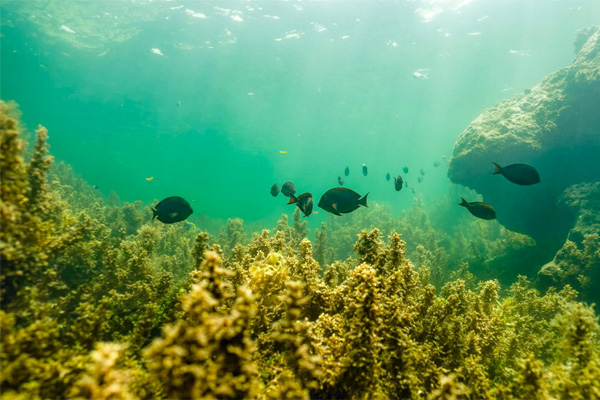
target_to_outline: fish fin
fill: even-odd
[[[368,208],[367,203],[367,196],[368,196],[370,192],[369,192],[363,196],[362,197],[358,199],[358,204]]]
[[[153,214],[152,218],[152,222],[158,215],[158,213],[156,209],[152,208],[151,209]]]
[[[289,200],[287,204],[290,205],[288,204],[293,204],[297,203],[297,199],[294,195],[290,195],[290,196]]]
[[[502,169],[502,167],[496,163],[495,162],[491,162],[493,163],[495,168],[494,172],[491,173],[493,174],[500,174]]]
[[[458,204],[461,206],[466,207],[468,206],[468,202],[463,198],[461,197],[462,202]]]

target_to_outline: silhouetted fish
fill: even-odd
[[[284,183],[281,189],[281,192],[284,196],[289,197],[295,194],[296,192],[296,188],[293,183],[288,181]]]
[[[364,176],[367,176],[368,172],[367,166],[364,163],[362,167],[362,172]]]
[[[338,183],[343,186],[344,185],[344,181],[342,177],[340,176],[338,176]]]
[[[420,173],[423,177],[425,174],[425,173],[424,169],[422,169],[421,168]]]
[[[386,180],[389,181],[390,181],[391,176],[390,175],[388,172],[386,175]]]
[[[291,196],[288,204],[296,204],[297,206],[304,214],[307,218],[313,211],[313,206],[314,206],[312,193],[304,193],[297,197]]]
[[[421,176],[419,176],[417,180],[418,180],[418,183],[421,183],[423,181],[423,177]]]
[[[458,204],[466,208],[467,208],[470,213],[476,217],[482,219],[487,220],[496,219],[496,215],[494,210],[492,206],[486,203],[482,202],[468,202],[461,197],[462,202]]]
[[[161,201],[152,209],[153,215],[153,219],[155,218],[164,223],[168,224],[183,221],[194,212],[193,211],[189,203],[184,199],[180,197],[174,196],[165,199]]]
[[[279,185],[276,183],[271,187],[270,192],[273,197],[277,197],[280,191]]]
[[[403,169],[403,171],[405,174],[408,173],[409,170],[407,166],[406,165]]]
[[[403,181],[402,177],[399,174],[397,178],[394,178],[394,186],[396,191],[400,191],[402,189]]]
[[[100,188],[96,185],[93,185],[92,188],[94,189],[98,189]]]
[[[434,165],[435,168],[439,167],[440,163],[439,161],[435,161],[433,165]]]
[[[339,187],[337,188],[333,188],[324,193],[319,200],[318,206],[323,209],[338,216],[345,213],[349,213],[355,210],[360,206],[367,207],[367,197],[369,193],[363,196],[348,188]]]
[[[521,185],[532,185],[540,182],[540,178],[538,173],[536,169],[529,165],[523,164],[512,164],[504,167],[500,167],[497,163],[493,162],[495,169],[492,174],[502,174],[505,178],[514,183]]]
[[[345,169],[345,176],[349,176],[350,171],[348,165]]]

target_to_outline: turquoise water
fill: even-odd
[[[458,134],[485,109],[530,87],[558,68],[568,65],[574,57],[572,41],[577,30],[600,21],[600,1],[272,1],[216,2],[182,1],[1,1],[1,98],[18,102],[29,129],[41,123],[49,129],[51,150],[56,159],[65,161],[107,197],[113,189],[125,201],[141,200],[145,203],[175,195],[188,199],[195,211],[192,220],[202,215],[218,219],[239,217],[251,224],[273,226],[281,213],[293,211],[283,197],[271,198],[270,185],[292,180],[300,192],[311,191],[317,200],[324,191],[337,185],[337,179],[348,165],[351,171],[345,185],[363,194],[370,191],[369,200],[390,204],[395,215],[410,207],[414,195],[422,194],[427,205],[456,192],[448,180],[443,155],[449,158]],[[397,193],[384,174],[398,175],[406,164],[410,170],[403,178],[410,186]],[[309,218],[309,228],[318,227],[327,214],[322,210]],[[415,180],[421,168],[426,174],[421,185]],[[359,170],[364,162],[370,169],[366,178]],[[415,79],[413,72],[427,74],[427,79]]]

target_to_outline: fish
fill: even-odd
[[[423,177],[421,176],[419,176],[417,180],[418,180],[418,183],[421,183],[423,181]]]
[[[425,173],[424,169],[422,169],[421,168],[420,173],[423,177],[425,174]]]
[[[287,154],[287,151],[280,150],[279,153],[282,154]]]
[[[293,183],[288,181],[284,183],[281,189],[281,192],[284,196],[289,197],[293,196],[296,192],[296,188]]]
[[[435,161],[433,165],[435,168],[439,167],[440,163],[439,161]]]
[[[160,56],[164,56],[164,55],[161,51],[161,50],[157,48],[153,48],[152,47],[151,52]]]
[[[181,104],[181,100],[178,100],[177,105],[178,109],[179,108]]]
[[[148,181],[151,181],[155,178],[152,176],[145,179]]]
[[[297,197],[291,196],[288,204],[294,204],[304,213],[305,217],[310,216],[313,211],[314,204],[313,197],[312,193],[304,193]]]
[[[492,174],[501,174],[507,179],[513,183],[526,186],[535,184],[540,182],[539,174],[535,168],[529,165],[525,164],[513,164],[503,167],[494,162],[495,169]]]
[[[348,165],[345,169],[345,176],[349,176],[350,171]]]
[[[161,201],[152,209],[153,215],[152,219],[157,219],[161,222],[168,224],[179,222],[184,220],[191,215],[193,211],[189,203],[184,199],[177,196],[169,197]]]
[[[488,220],[496,219],[496,213],[491,205],[483,202],[468,202],[463,198],[461,197],[462,202],[458,205],[465,207],[470,213],[476,217],[481,219]]]
[[[389,181],[390,181],[391,176],[390,175],[388,172],[386,175],[386,180]]]
[[[274,184],[273,184],[270,190],[270,192],[273,197],[277,197],[280,191],[279,185],[276,183]]]
[[[338,183],[342,186],[344,185],[344,181],[342,177],[340,176],[338,176]]]
[[[367,164],[363,164],[362,168],[362,172],[364,176],[367,176],[368,174],[368,169],[366,165]]]
[[[98,189],[100,188],[96,185],[93,185],[92,188],[97,190]]]
[[[327,190],[322,196],[319,201],[318,206],[326,211],[339,216],[343,214],[349,213],[359,208],[360,206],[367,207],[367,199],[368,193],[363,196],[353,190],[342,187],[338,187]]]
[[[406,165],[403,169],[403,171],[405,174],[408,173],[409,170],[407,166]]]
[[[424,80],[424,79],[428,79],[427,74],[424,74],[420,72],[416,71],[412,74],[414,78]]]
[[[402,177],[399,174],[397,178],[394,178],[394,186],[396,191],[400,191],[402,189],[403,181]]]

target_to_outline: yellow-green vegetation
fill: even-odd
[[[182,223],[165,225],[152,221],[148,205],[120,203],[115,197],[105,203],[63,164],[50,172],[52,159],[47,155],[46,130],[39,127],[32,157],[27,162],[14,109],[2,102],[0,116],[2,185],[0,254],[2,287],[0,374],[1,399],[43,399],[54,398],[95,399],[331,399],[335,398],[378,399],[600,399],[600,349],[598,320],[592,307],[577,301],[577,292],[568,285],[541,293],[523,276],[503,292],[499,280],[480,280],[462,264],[447,272],[454,249],[445,254],[445,237],[438,236],[418,209],[397,227],[380,217],[381,227],[352,233],[353,226],[322,226],[318,233],[314,252],[306,225],[297,214],[291,228],[285,215],[273,231],[264,230],[247,241],[241,221],[230,220],[217,240],[204,232],[192,232]],[[342,242],[337,233],[351,242],[352,250],[340,261],[335,244]],[[404,238],[415,237],[423,241],[407,246]],[[411,253],[421,259],[417,266],[408,259]],[[491,255],[505,244],[487,248]],[[423,232],[417,232],[416,220],[422,222]]]

